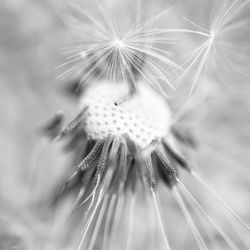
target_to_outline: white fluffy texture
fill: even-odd
[[[104,80],[93,85],[85,91],[80,101],[81,107],[88,106],[89,107],[86,117],[85,124],[88,135],[95,139],[100,139],[105,137],[109,134],[114,135],[122,135],[126,134],[139,146],[143,148],[149,145],[152,140],[166,136],[170,128],[171,116],[171,112],[165,99],[148,85],[142,82],[138,83],[137,93],[132,97],[123,103],[116,107],[114,103],[128,93],[128,85],[125,83],[111,83]]]

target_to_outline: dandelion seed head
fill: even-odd
[[[106,81],[102,81],[88,89],[82,97],[80,101],[80,106],[89,106],[85,121],[87,134],[96,140],[104,138],[109,134],[117,136],[127,134],[135,143],[143,148],[149,145],[151,141],[165,136],[168,132],[170,128],[171,114],[170,110],[164,98],[154,91],[148,86],[142,83],[142,82],[138,84],[138,91],[135,96],[121,105],[117,106],[114,103],[121,95],[127,89],[127,85],[123,83],[118,84],[111,83]]]

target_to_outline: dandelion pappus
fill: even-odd
[[[78,7],[77,11],[81,13],[82,16],[86,17],[87,21],[77,20],[73,30],[76,30],[78,45],[76,45],[64,50],[64,53],[69,55],[68,61],[59,67],[69,67],[59,78],[64,78],[79,71],[81,83],[93,79],[100,78],[114,81],[126,81],[129,87],[128,93],[115,103],[118,105],[122,103],[136,92],[136,82],[138,78],[142,78],[147,81],[159,91],[167,96],[166,91],[162,85],[167,84],[170,88],[175,89],[169,78],[169,74],[176,70],[181,70],[180,66],[172,60],[170,55],[167,50],[161,48],[157,45],[162,45],[167,46],[173,42],[171,37],[163,33],[172,31],[156,29],[156,25],[162,17],[171,13],[172,9],[167,9],[156,16],[145,21],[140,20],[143,17],[136,17],[134,21],[127,23],[121,18],[112,20],[114,9],[110,12],[108,8],[101,4],[98,8],[99,15],[93,16]]]

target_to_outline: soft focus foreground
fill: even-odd
[[[65,93],[67,79],[63,81],[55,81],[58,72],[53,69],[64,62],[59,55],[59,49],[69,43],[66,33],[59,7],[53,9],[51,5],[45,1],[5,1],[0,2],[1,23],[0,28],[1,32],[0,63],[1,67],[0,78],[1,123],[0,137],[1,147],[0,170],[0,249],[76,249],[82,225],[72,226],[67,219],[74,203],[73,197],[65,201],[54,211],[49,204],[54,191],[58,186],[58,182],[70,172],[68,166],[72,165],[71,156],[62,152],[61,145],[53,145],[40,161],[34,184],[31,180],[40,154],[49,143],[41,135],[39,128],[59,109],[65,110],[67,120],[76,115],[78,103]],[[194,161],[196,170],[203,175],[211,186],[249,224],[250,218],[250,208],[249,197],[250,193],[249,168],[250,157],[248,152],[250,144],[249,125],[250,95],[249,78],[246,72],[225,70],[222,75],[217,76],[211,73],[205,78],[200,79],[200,92],[196,95],[201,96],[209,87],[210,94],[202,99],[197,98],[197,103],[191,104],[192,109],[184,125],[191,128],[198,142],[197,150],[189,152],[189,158]],[[166,230],[169,236],[172,249],[198,249],[191,233],[178,207],[166,188],[160,188],[162,212]],[[218,203],[193,179],[184,177],[185,183],[199,200],[201,204],[225,230],[230,236],[238,239],[236,232],[246,241],[249,234],[232,217],[227,215]],[[146,244],[145,238],[155,237],[156,241],[161,239],[158,226],[149,223],[145,227],[145,217],[149,215],[139,197],[133,216],[134,221],[132,249],[144,249]],[[227,249],[216,231],[205,218],[193,205],[188,208],[193,217],[199,216],[204,225],[200,224],[198,228],[202,233],[207,228],[207,238],[211,238],[211,244],[219,245],[223,249]],[[178,1],[176,7],[182,15],[195,18],[196,23],[203,25],[206,21],[204,15],[191,6],[204,4],[195,1]],[[228,48],[228,56],[235,58],[236,65],[245,67],[247,63],[238,51]],[[183,97],[171,95],[173,106],[178,108],[188,95],[186,92]],[[245,23],[237,22],[239,29],[237,36],[243,45],[247,38],[243,36]],[[188,36],[182,48],[184,52],[196,42],[195,38]],[[172,24],[179,22],[177,14],[170,17]],[[237,240],[239,248],[245,249],[241,239]],[[209,4],[205,4],[202,9],[210,8]],[[222,64],[227,59],[220,59]],[[78,220],[77,213],[73,219]],[[119,243],[119,238],[113,244]]]

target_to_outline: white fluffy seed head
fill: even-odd
[[[143,148],[148,146],[152,140],[164,137],[169,132],[171,121],[171,113],[167,103],[164,98],[148,85],[142,82],[138,82],[136,94],[123,103],[118,106],[115,105],[115,102],[125,96],[128,92],[128,84],[124,83],[112,83],[108,81],[100,81],[88,88],[84,92],[80,100],[80,107],[88,106],[88,111],[85,118],[85,128],[88,135],[94,139],[99,139],[104,138],[109,134],[119,136],[126,134],[139,146]]]

